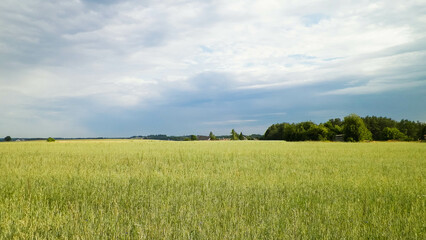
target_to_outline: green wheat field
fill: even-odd
[[[72,140],[74,141],[0,143],[0,239],[426,239],[426,186],[425,182],[426,166],[426,143],[393,142],[347,143],[314,142],[222,141],[175,142],[138,140]]]

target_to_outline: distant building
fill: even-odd
[[[335,136],[334,141],[339,142],[344,142],[344,134],[339,134]]]
[[[210,137],[208,136],[202,136],[198,135],[197,138],[197,140],[204,141],[209,141],[210,139]]]
[[[143,137],[141,136],[134,136],[130,137],[130,139],[143,139]]]

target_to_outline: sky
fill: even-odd
[[[122,137],[153,134],[182,135],[194,134],[207,135],[212,130],[216,135],[227,134],[233,129],[246,134],[263,134],[272,123],[311,121],[318,123],[350,114],[384,116],[399,120],[404,119],[426,121],[426,2],[405,0],[366,1],[362,0],[327,1],[221,0],[169,0],[155,1],[82,0],[54,1],[32,0],[1,0],[0,5],[0,136],[25,137]]]

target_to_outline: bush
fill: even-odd
[[[4,139],[4,141],[12,141],[12,138],[10,136],[6,136]]]
[[[50,136],[47,140],[47,142],[55,142],[55,139],[51,137]]]

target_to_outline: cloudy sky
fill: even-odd
[[[86,0],[48,1],[39,0],[1,0],[0,5],[0,135],[18,137],[86,137],[107,136],[111,137],[154,134],[182,135],[187,134],[208,134],[209,130],[218,134],[228,134],[232,128],[245,133],[262,133],[273,123],[311,120],[318,123],[349,114],[387,116],[397,120],[404,119],[426,121],[426,4],[424,0],[379,1],[349,0],[340,1],[270,0],[247,1],[203,0],[144,1]]]

